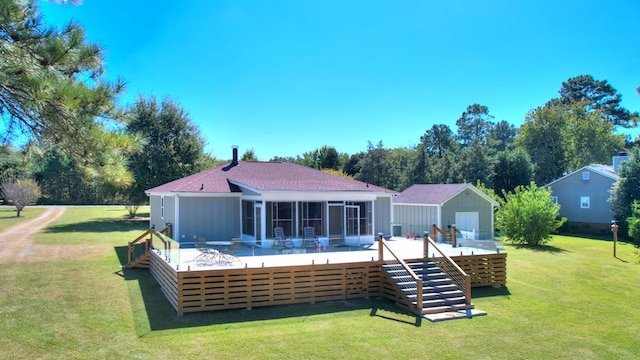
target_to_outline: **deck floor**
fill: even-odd
[[[366,262],[378,259],[378,241],[369,248],[362,248],[345,246],[337,247],[308,248],[264,249],[248,245],[243,243],[241,249],[237,254],[238,261],[234,261],[232,264],[206,263],[194,259],[201,253],[196,249],[179,249],[179,256],[172,255],[173,263],[179,263],[179,271],[210,269],[249,268],[286,266],[335,263]],[[393,238],[387,242],[395,253],[404,259],[418,258],[422,257],[423,240],[411,240],[403,238]],[[490,250],[467,246],[453,247],[449,244],[438,244],[447,255],[451,256],[496,253],[496,250]],[[388,259],[393,258],[386,250],[383,258]]]

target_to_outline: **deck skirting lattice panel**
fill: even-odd
[[[238,268],[178,271],[164,261],[158,253],[150,252],[150,267],[151,273],[158,283],[164,295],[179,314],[205,311],[235,309],[250,309],[254,307],[295,304],[383,296],[396,302],[400,301],[383,270],[381,261],[252,268]],[[506,284],[506,254],[495,254],[451,257],[464,271],[471,275],[472,287]]]

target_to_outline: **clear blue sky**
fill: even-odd
[[[640,0],[580,1],[544,0],[517,1],[335,0],[121,1],[84,0],[80,5],[41,4],[47,23],[63,25],[72,18],[84,26],[88,39],[99,43],[106,51],[107,77],[121,77],[127,84],[127,93],[121,99],[124,106],[132,103],[140,95],[172,98],[178,101],[201,130],[207,142],[206,151],[220,159],[229,159],[232,145],[240,145],[240,154],[252,147],[260,160],[268,160],[274,156],[294,156],[327,145],[349,154],[367,150],[367,141],[382,141],[385,149],[416,145],[421,135],[434,124],[447,124],[456,132],[455,123],[467,106],[476,103],[486,105],[496,121],[505,120],[519,127],[528,111],[557,96],[563,80],[588,73],[598,80],[606,80],[623,95],[622,105],[632,111],[640,111],[640,96],[634,91],[640,84]]]

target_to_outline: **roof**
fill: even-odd
[[[495,201],[472,185],[467,183],[468,184],[416,184],[408,188],[394,198],[394,204],[409,204],[432,205],[442,205],[452,198],[466,189],[470,189],[486,199],[495,206],[499,205]]]
[[[608,178],[616,182],[620,176],[616,173],[611,165],[596,164],[592,164],[583,167],[573,172],[567,174],[545,185],[545,186],[550,186],[556,183],[583,171],[588,170],[594,173],[599,174]]]
[[[338,192],[347,191],[351,192],[394,193],[393,191],[352,179],[331,174],[304,166],[288,162],[260,162],[240,161],[234,166],[231,162],[159,186],[145,191],[149,193],[171,192],[222,193],[240,192],[240,186],[260,192],[277,191],[316,192]]]

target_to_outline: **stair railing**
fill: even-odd
[[[158,233],[165,234],[170,236],[171,232],[171,224],[159,232],[153,227],[146,231],[135,239],[128,243],[128,252],[127,267],[131,268],[137,264],[138,260],[148,253],[153,246],[153,237],[154,233],[167,247],[166,243]],[[134,256],[134,252],[135,246],[142,243],[144,244],[144,249],[143,253],[138,256]]]
[[[466,305],[471,305],[471,276],[464,271],[444,252],[440,248],[437,244],[428,234],[425,230],[424,235],[424,248],[428,253],[429,246],[433,247],[441,256],[436,258],[435,253],[430,259],[430,261],[434,262],[456,285],[465,295],[465,301]],[[425,254],[425,259],[428,259],[428,254]]]
[[[384,261],[384,249],[386,248],[393,257],[397,263],[401,265],[403,269],[410,275],[411,279],[416,285],[416,308],[418,311],[422,310],[423,304],[423,282],[421,278],[409,267],[409,265],[392,250],[384,239],[382,233],[378,233],[378,255],[379,261]]]

